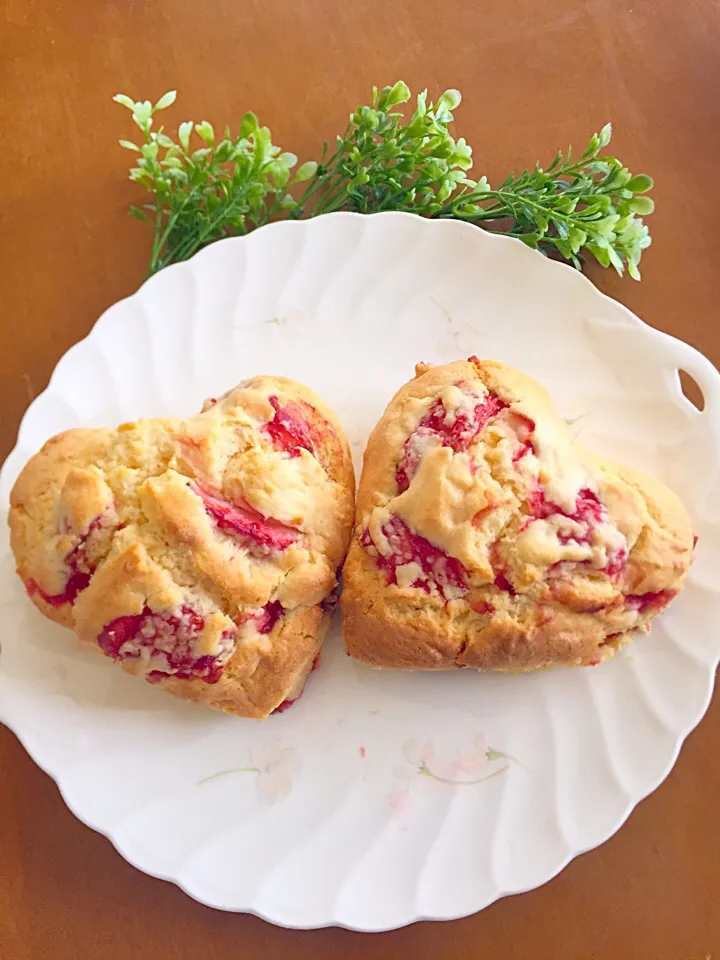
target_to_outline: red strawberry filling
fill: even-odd
[[[147,605],[140,614],[118,617],[106,625],[98,638],[98,644],[106,655],[116,660],[136,660],[142,658],[164,661],[163,669],[153,669],[147,676],[148,681],[157,682],[168,675],[183,679],[200,679],[207,683],[216,683],[221,677],[226,657],[221,654],[196,656],[193,651],[196,642],[204,626],[204,619],[189,606],[183,605],[177,614],[153,612]],[[235,630],[233,626],[222,635],[226,648],[229,653]]]
[[[514,596],[516,595],[516,591],[512,584],[503,573],[497,573],[494,579],[494,583],[497,588]]]
[[[587,488],[581,489],[576,500],[574,511],[570,513],[546,498],[544,490],[538,485],[530,495],[528,502],[532,517],[536,519],[546,519],[552,516],[562,516],[589,527],[594,524],[603,522],[607,515],[604,507],[594,492]],[[570,538],[566,536],[560,542],[566,542]],[[589,528],[586,533],[582,535],[585,539],[589,534]],[[578,540],[578,536],[573,535],[571,539]],[[559,539],[564,536],[560,534]]]
[[[543,489],[537,485],[528,499],[528,505],[533,519],[547,519],[553,516],[562,516],[580,525],[583,529],[570,532],[557,532],[558,542],[564,544],[572,543],[590,544],[593,528],[608,521],[607,511],[595,493],[588,488],[583,488],[578,493],[573,511],[569,512],[547,499]],[[607,562],[604,569],[608,576],[615,578],[619,577],[627,560],[627,551],[624,547],[608,552]]]
[[[493,570],[494,576],[494,583],[497,588],[508,593],[512,596],[516,596],[516,590],[506,575],[506,569],[501,557],[500,552],[499,542],[497,541],[490,546],[489,553],[490,564]]]
[[[399,516],[393,514],[381,528],[391,550],[389,557],[379,553],[367,528],[359,541],[365,549],[371,549],[378,565],[387,572],[389,583],[397,584],[397,568],[406,564],[415,563],[421,568],[423,575],[412,582],[411,586],[431,594],[434,587],[445,600],[451,599],[453,591],[466,592],[468,588],[467,581],[467,571],[460,561],[450,556],[419,535],[413,533]]]
[[[283,713],[291,707],[299,699],[300,698],[286,699],[279,704],[272,712],[274,714],[278,714]]]
[[[627,560],[627,551],[624,549],[620,549],[609,558],[609,562],[605,569],[605,571],[609,577],[616,580],[620,577],[625,567]]]
[[[336,582],[332,591],[320,604],[321,609],[327,613],[333,613],[338,604],[342,588],[341,578],[342,572],[342,565],[336,569]]]
[[[512,457],[513,463],[516,463],[528,454],[535,453],[534,443],[532,438],[536,427],[535,422],[526,416],[514,412],[510,412],[507,418],[508,425],[513,429],[516,435],[518,443],[518,447]]]
[[[50,595],[41,589],[34,579],[29,579],[25,582],[25,586],[28,596],[39,595],[49,606],[58,607],[68,604],[73,604],[80,592],[87,588],[91,578],[89,574],[79,572],[71,573],[66,585],[65,590],[61,594]]]
[[[259,633],[264,634],[269,634],[284,613],[284,609],[279,601],[272,601],[265,606],[259,613],[248,618],[248,620],[253,620]]]
[[[232,503],[218,494],[195,485],[193,489],[201,498],[208,514],[213,517],[219,528],[226,534],[243,539],[264,552],[272,550],[283,551],[299,538],[299,532],[271,518],[267,518],[246,505]]]
[[[489,422],[509,405],[494,393],[489,393],[475,404],[472,410],[458,410],[453,419],[446,409],[441,398],[436,399],[413,433],[405,441],[401,458],[396,470],[396,481],[400,492],[405,492],[417,470],[429,442],[436,440],[443,446],[449,447],[455,452],[464,452]]]
[[[666,607],[677,594],[677,591],[665,590],[664,591],[650,592],[638,595],[628,595],[625,599],[626,605],[631,609],[636,609],[638,613],[651,612],[658,612]]]
[[[308,421],[308,416],[314,415],[315,411],[310,405],[303,402],[291,402],[282,407],[277,396],[270,396],[269,400],[275,412],[273,419],[266,424],[263,429],[271,438],[275,446],[289,453],[292,458],[300,455],[300,450],[304,449],[315,455],[318,437],[317,432]]]
[[[40,588],[35,580],[29,579],[24,583],[28,596],[39,595],[49,606],[60,607],[66,604],[73,604],[80,593],[88,587],[94,569],[88,560],[86,555],[87,541],[103,522],[103,516],[98,516],[90,524],[86,533],[78,538],[77,543],[66,557],[65,562],[69,572],[65,588],[61,593],[53,595],[48,594]],[[69,524],[64,520],[62,525],[65,530]]]
[[[478,600],[468,603],[472,610],[481,615],[492,615],[495,611],[495,607],[489,602],[481,600]]]

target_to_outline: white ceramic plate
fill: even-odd
[[[543,258],[516,241],[493,237],[471,226],[390,213],[372,217],[338,214],[303,223],[284,223],[214,245],[185,264],[168,268],[104,314],[89,335],[61,359],[47,390],[29,408],[0,483],[3,504],[22,464],[49,436],[62,429],[152,416],[193,414],[203,401],[255,372],[289,375],[308,383],[333,405],[350,435],[358,466],[366,437],[394,390],[411,376],[416,361],[444,362],[474,354],[509,361],[544,383],[584,441],[596,451],[653,472],[674,487],[691,509],[699,542],[688,587],[646,637],[603,666],[519,677],[376,673],[346,658],[337,628],[300,702],[259,725],[184,704],[126,675],[34,611],[15,575],[4,528],[0,545],[0,592],[3,652],[0,662],[0,717],[18,735],[36,762],[54,777],[75,815],[110,838],[124,857],[149,874],[172,880],[200,901],[221,909],[254,912],[278,924],[301,927],[339,924],[368,931],[396,927],[420,918],[452,918],[475,912],[503,895],[545,883],[575,855],[604,841],[670,770],[683,740],[707,708],[720,647],[718,577],[720,566],[720,375],[693,349],[648,327],[571,269]],[[680,368],[692,374],[706,398],[704,413],[692,406],[678,387]]]

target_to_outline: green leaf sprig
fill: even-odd
[[[174,103],[177,93],[170,90],[153,105],[148,101],[136,102],[121,94],[113,99],[131,110],[133,119],[142,134],[142,143],[120,140],[121,146],[139,154],[129,178],[142,185],[152,196],[150,203],[129,208],[132,215],[153,225],[154,234],[149,269],[150,274],[171,263],[187,259],[203,246],[224,236],[245,233],[296,204],[287,189],[290,182],[297,183],[313,175],[316,164],[305,164],[290,178],[298,157],[273,145],[270,129],[259,125],[258,118],[251,112],[245,113],[235,138],[227,127],[219,140],[210,122],[187,121],[179,125],[176,142],[161,127],[153,131],[154,115]],[[194,149],[189,144],[194,133],[202,145]]]
[[[497,190],[492,190],[487,183],[463,191],[443,207],[435,216],[464,218],[493,230],[493,222],[507,217],[511,222],[506,232],[534,248],[546,251],[553,248],[564,258],[580,269],[582,253],[589,253],[604,267],[612,266],[621,276],[625,268],[634,279],[640,279],[638,267],[642,253],[651,243],[649,232],[641,217],[653,213],[654,203],[646,194],[653,186],[653,180],[645,174],[633,175],[616,158],[600,154],[611,138],[611,125],[607,124],[598,134],[593,135],[587,148],[577,160],[573,160],[570,149],[565,155],[558,153],[546,171],[537,164],[533,170],[509,176]]]
[[[642,217],[652,213],[653,201],[646,195],[654,183],[646,174],[633,175],[616,158],[604,154],[612,133],[608,123],[578,158],[560,151],[546,170],[539,166],[508,178],[494,190],[484,176],[476,181],[469,178],[473,152],[463,137],[456,140],[448,130],[462,97],[457,90],[446,90],[435,103],[428,102],[426,91],[418,95],[412,115],[398,108],[412,96],[403,81],[379,90],[374,87],[371,104],[357,107],[332,151],[326,142],[320,162],[306,161],[293,173],[298,158],[274,145],[268,127],[261,127],[255,114],[246,113],[235,138],[227,128],[219,141],[209,122],[179,124],[176,142],[161,128],[153,130],[153,116],[175,102],[175,91],[166,94],[154,105],[119,95],[114,99],[129,109],[144,138],[140,145],[122,140],[120,144],[140,155],[129,176],[152,194],[151,203],[130,208],[133,215],[152,223],[154,230],[150,274],[172,262],[186,259],[201,247],[224,236],[242,234],[275,218],[299,219],[338,210],[366,213],[396,209],[428,217],[461,219],[517,238],[542,252],[553,252],[580,268],[588,254],[605,266],[638,279],[641,254],[651,241]],[[203,145],[191,150],[190,141],[193,134]]]
[[[323,156],[296,207],[290,214],[291,218],[317,215],[342,209],[365,213],[387,210],[402,210],[423,215],[432,215],[440,211],[443,205],[460,187],[473,188],[478,185],[465,174],[472,165],[472,151],[464,139],[454,140],[448,129],[454,118],[452,112],[462,99],[457,90],[446,90],[435,103],[427,104],[427,91],[418,95],[416,109],[409,118],[394,107],[410,100],[410,92],[406,84],[401,81],[380,91],[373,87],[372,105],[358,107],[351,115],[345,133],[337,138],[334,152],[328,157],[328,144],[324,145]]]

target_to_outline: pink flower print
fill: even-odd
[[[277,740],[263,746],[251,747],[250,752],[251,762],[257,773],[256,788],[259,796],[270,803],[274,803],[288,795],[292,789],[294,776],[301,770],[301,759],[297,751],[289,747],[282,747]]]
[[[411,804],[411,794],[409,788],[405,788],[407,789],[394,791],[387,795],[386,801],[388,809],[397,814],[401,814],[406,812],[409,808]]]
[[[470,745],[458,749],[458,758],[452,764],[456,776],[476,777],[480,776],[486,772],[491,762],[487,742],[483,735],[476,735]]]
[[[427,741],[423,744],[415,740],[408,740],[402,745],[402,757],[406,762],[394,768],[394,773],[398,776],[405,779],[412,779],[427,766],[428,762],[432,762],[436,759],[433,741]]]
[[[423,745],[414,740],[405,741],[402,750],[402,755],[405,762],[394,769],[395,775],[406,779],[411,779],[417,776],[428,777],[442,783],[454,785],[474,785],[506,771],[514,758],[488,747],[486,740],[482,735],[476,735],[468,746],[457,749],[455,757],[451,758],[439,756],[432,741],[426,741]]]
[[[293,786],[293,779],[301,769],[301,758],[298,752],[293,748],[283,746],[278,740],[250,747],[250,762],[247,766],[219,771],[199,781],[198,786],[221,777],[243,773],[252,773],[256,775],[256,789],[258,797],[265,802],[274,803],[289,795]]]

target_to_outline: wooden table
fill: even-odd
[[[131,133],[127,115],[110,98],[118,91],[151,98],[177,85],[181,102],[170,117],[235,121],[250,107],[272,128],[277,141],[306,157],[342,126],[352,105],[366,100],[370,87],[403,78],[414,88],[458,86],[467,98],[458,115],[461,129],[475,147],[476,163],[494,180],[571,142],[579,146],[609,118],[615,123],[614,149],[631,168],[655,175],[658,212],[651,218],[654,245],[645,258],[641,285],[596,270],[595,282],[650,322],[689,340],[718,364],[720,354],[718,242],[720,103],[717,93],[720,8],[709,0],[567,0],[563,5],[526,0],[488,0],[443,8],[430,0],[366,0],[336,5],[327,0],[124,0],[52,4],[38,0],[6,0],[0,37],[2,154],[0,256],[2,275],[0,375],[2,453],[9,451],[27,401],[43,389],[55,362],[111,302],[132,292],[144,275],[150,236],[124,212],[136,193],[125,177],[129,158],[114,141]],[[448,924],[421,924],[389,934],[366,936],[340,930],[301,933],[273,928],[256,918],[215,913],[189,900],[176,888],[138,873],[67,811],[52,782],[33,765],[10,732],[0,728],[0,959],[5,960],[163,960],[241,958],[436,958],[720,960],[720,866],[716,804],[720,789],[720,707],[716,701],[699,730],[691,736],[672,775],[609,843],[577,860],[543,889],[497,903],[480,915]]]

